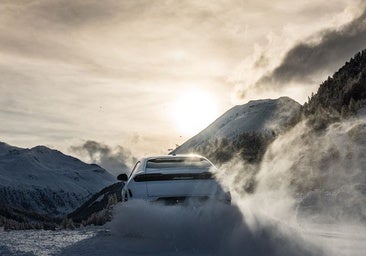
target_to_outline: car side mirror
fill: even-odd
[[[123,173],[124,174],[119,174],[117,177],[118,180],[123,181],[127,181],[128,179],[128,178],[127,174]]]

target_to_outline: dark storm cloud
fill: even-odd
[[[366,10],[362,15],[340,28],[335,30],[327,30],[315,35],[309,40],[313,40],[319,38],[316,43],[301,42],[288,51],[280,65],[273,70],[270,74],[264,75],[256,82],[255,88],[280,87],[286,87],[290,82],[306,83],[310,83],[314,82],[319,74],[329,73],[331,75],[339,67],[356,53],[366,48]]]
[[[118,147],[113,148],[105,144],[90,140],[89,140],[84,143],[80,145],[71,146],[70,148],[72,152],[83,155],[87,154],[91,161],[100,165],[104,168],[113,173],[116,174],[129,171],[133,162],[135,162],[135,159],[130,151],[121,146],[116,146]]]

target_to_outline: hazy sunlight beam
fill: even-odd
[[[171,106],[171,113],[172,119],[179,132],[186,136],[192,136],[196,134],[205,128],[211,123],[218,117],[218,103],[214,96],[210,93],[206,91],[200,90],[192,90],[183,92],[177,96],[175,100]]]

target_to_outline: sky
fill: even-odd
[[[22,147],[45,145],[90,161],[101,160],[103,152],[118,156],[124,155],[133,156],[164,154],[197,133],[234,105],[246,103],[250,100],[288,96],[303,104],[311,93],[316,91],[320,83],[334,72],[356,53],[366,47],[366,27],[365,0],[333,0],[329,1],[313,0],[296,1],[286,0],[269,1],[265,0],[185,0],[181,1],[165,0],[75,0],[71,1],[59,0],[2,0],[0,7],[0,141]]]

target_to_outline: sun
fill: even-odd
[[[183,135],[188,136],[192,136],[196,134],[205,128],[211,123],[218,117],[218,103],[215,97],[209,92],[201,90],[192,90],[190,91],[185,91],[178,94],[175,100],[172,104],[171,109],[171,114],[177,128]]]

